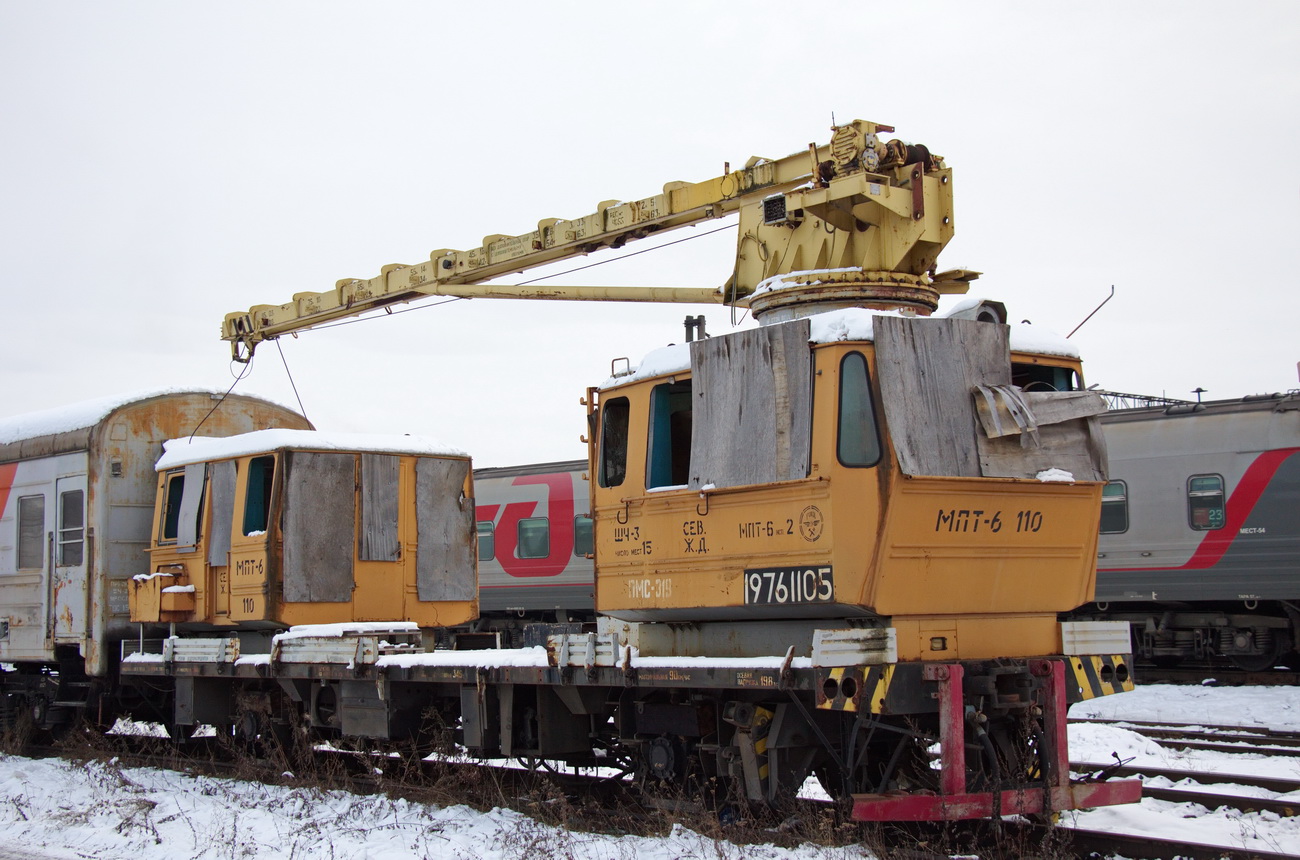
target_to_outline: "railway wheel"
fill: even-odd
[[[1252,650],[1256,653],[1229,653],[1228,656],[1232,663],[1243,671],[1254,672],[1266,671],[1277,665],[1283,649],[1278,637],[1265,627],[1238,629],[1232,636],[1232,646],[1235,651]]]
[[[1269,670],[1278,664],[1280,655],[1279,649],[1274,648],[1265,654],[1250,654],[1246,655],[1232,654],[1229,658],[1236,667],[1247,672],[1261,672]]]

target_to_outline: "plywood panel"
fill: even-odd
[[[1011,381],[1007,326],[961,319],[913,319],[883,316],[875,318],[877,370],[890,436],[902,471],[906,474],[957,477],[977,477],[982,474],[977,440],[978,424],[972,393],[977,385],[1009,385]]]
[[[392,455],[367,453],[361,455],[361,522],[359,559],[365,561],[396,561],[400,555],[398,531],[399,502],[398,485],[400,457]]]
[[[345,602],[351,600],[354,583],[355,509],[355,455],[294,451],[287,454],[284,526],[283,595],[287,602]]]
[[[809,467],[811,424],[811,357],[808,320],[800,320],[691,343],[693,426],[689,485],[696,488],[708,485],[719,487],[749,485],[807,477]]]
[[[208,564],[214,566],[226,566],[228,562],[234,513],[236,474],[236,465],[234,461],[225,461],[212,464],[211,475],[212,488],[211,495],[211,533],[208,537]]]
[[[416,478],[418,544],[416,571],[418,600],[426,601],[474,600],[477,594],[477,575],[475,563],[474,500],[464,497],[463,488],[471,466],[466,460],[425,457],[417,461]]]

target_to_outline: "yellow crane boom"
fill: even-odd
[[[951,171],[924,147],[879,139],[879,133],[894,131],[890,126],[857,120],[834,128],[831,142],[777,159],[751,158],[744,167],[698,183],[669,182],[659,194],[631,202],[603,201],[593,213],[574,219],[544,218],[533,231],[519,235],[488,235],[479,247],[468,250],[438,249],[424,263],[384,265],[376,278],[341,278],[330,291],[296,293],[288,304],[257,306],[225,316],[222,333],[237,360],[246,362],[259,342],[390,305],[432,296],[568,300],[716,303],[753,307],[756,314],[795,303],[913,305],[923,312],[932,310],[940,293],[961,292],[977,273],[955,272],[934,276],[934,261],[953,233]],[[605,248],[618,248],[635,239],[721,217],[740,212],[735,271],[720,287],[514,286],[484,284],[497,277]],[[796,289],[758,298],[772,278],[793,278]]]

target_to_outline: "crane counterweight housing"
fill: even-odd
[[[477,755],[625,765],[650,797],[697,795],[712,803],[777,804],[813,775],[860,820],[939,819],[1039,813],[1133,801],[1140,792],[1136,781],[1071,782],[1065,726],[1069,703],[1131,689],[1129,632],[1123,622],[1061,621],[1059,616],[1092,599],[1106,455],[1097,422],[1106,405],[1084,386],[1079,355],[1066,341],[1028,326],[1009,326],[1000,303],[969,301],[949,315],[936,314],[941,295],[965,293],[979,272],[938,270],[938,255],[954,234],[952,169],[926,147],[885,138],[891,127],[858,120],[832,129],[831,141],[779,159],[756,159],[702,183],[669,182],[659,194],[628,202],[606,201],[580,219],[546,218],[524,235],[491,235],[470,251],[439,249],[418,265],[385,265],[377,276],[227,316],[222,335],[245,362],[261,341],[388,305],[435,295],[615,301],[706,301],[750,309],[762,325],[672,347],[587,391],[588,511],[578,510],[571,475],[525,468],[487,480],[474,525],[449,516],[477,534],[483,598],[469,612],[506,600],[531,627],[484,616],[460,626],[418,619],[410,590],[370,600],[364,620],[342,599],[256,619],[270,626],[314,622],[288,635],[315,643],[307,648],[271,643],[268,655],[179,659],[176,645],[123,660],[123,677],[170,690],[175,720],[235,721],[234,704],[258,698],[258,713],[317,732],[392,740],[422,737],[418,716],[431,710],[463,728],[462,744]],[[486,283],[495,277],[734,213],[739,217],[733,270],[708,287],[510,287]],[[373,630],[319,626],[325,621],[416,624],[422,632],[386,649]],[[580,527],[591,554],[591,589],[574,573]],[[343,482],[349,511],[365,510],[354,483]],[[429,520],[411,526],[421,556]],[[296,539],[289,519],[281,519],[284,545]]]

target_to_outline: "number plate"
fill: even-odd
[[[745,605],[827,603],[834,602],[833,574],[831,566],[807,566],[803,567],[752,569],[745,570]]]

